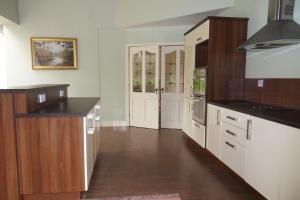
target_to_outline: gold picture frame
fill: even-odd
[[[32,69],[35,70],[78,70],[77,57],[77,38],[48,38],[36,37],[31,39],[31,43],[32,65]]]

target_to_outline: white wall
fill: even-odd
[[[293,46],[277,49],[254,53],[247,53],[246,76],[248,78],[300,78],[300,69],[299,65],[300,51],[300,47],[299,45]],[[261,28],[267,23],[268,5],[268,0],[235,0],[235,6],[226,10],[225,12],[221,13],[221,15],[230,16],[248,17],[250,18],[249,22],[248,37],[252,36],[253,34]],[[300,24],[300,0],[296,0],[295,19]]]
[[[99,71],[98,48],[98,28],[101,21],[97,20],[102,18],[103,22],[108,21],[107,16],[99,16],[100,11],[105,11],[104,14],[108,12],[109,7],[105,5],[108,1],[104,1],[90,0],[88,5],[85,1],[77,0],[22,0],[20,3],[20,17],[21,21],[20,25],[7,25],[5,31],[5,36],[7,45],[6,50],[6,69],[8,86],[48,83],[67,83],[71,84],[69,91],[70,96],[99,96]],[[31,69],[31,60],[30,37],[73,37],[78,38],[78,58],[79,70],[59,71],[35,71]],[[105,28],[107,22],[102,24]],[[106,7],[104,10],[101,6]]]
[[[3,32],[3,28],[0,24],[0,88],[5,88],[7,84],[6,79],[6,74],[4,64],[5,55],[4,52],[4,36],[2,30]]]
[[[233,5],[233,0],[150,0],[117,0],[116,9],[117,16],[116,17],[117,25],[124,27],[128,27],[155,21],[158,21],[171,18],[199,13],[208,11],[218,9],[229,7]]]
[[[18,4],[18,0],[0,0],[0,23],[11,23],[9,22],[18,23],[19,21]]]

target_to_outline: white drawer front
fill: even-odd
[[[194,121],[192,123],[192,136],[193,140],[197,143],[203,148],[205,148],[205,126],[204,126],[201,124]]]
[[[222,135],[226,136],[230,138],[236,142],[238,142],[240,144],[245,146],[247,143],[247,131],[243,129],[238,128],[232,125],[225,122],[222,125]]]
[[[245,162],[245,154],[246,152],[245,147],[239,144],[233,140],[225,136],[222,136],[222,143],[221,158],[224,163],[241,177],[244,178]]]
[[[223,115],[222,119],[223,121],[233,125],[242,129],[247,130],[247,125],[248,115],[234,111],[226,109],[224,109]]]

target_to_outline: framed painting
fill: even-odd
[[[31,38],[32,63],[32,68],[35,70],[74,70],[78,69],[77,60],[77,39],[73,38]]]

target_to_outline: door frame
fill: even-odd
[[[159,53],[161,53],[161,46],[184,46],[184,42],[171,42],[169,43],[142,43],[130,44],[126,44],[125,49],[125,64],[126,62],[125,69],[125,97],[126,95],[125,104],[125,113],[126,119],[125,117],[126,122],[126,126],[130,126],[130,84],[130,62],[129,58],[130,54],[130,50],[129,52],[130,47],[134,47],[151,46],[158,46],[159,48]]]

